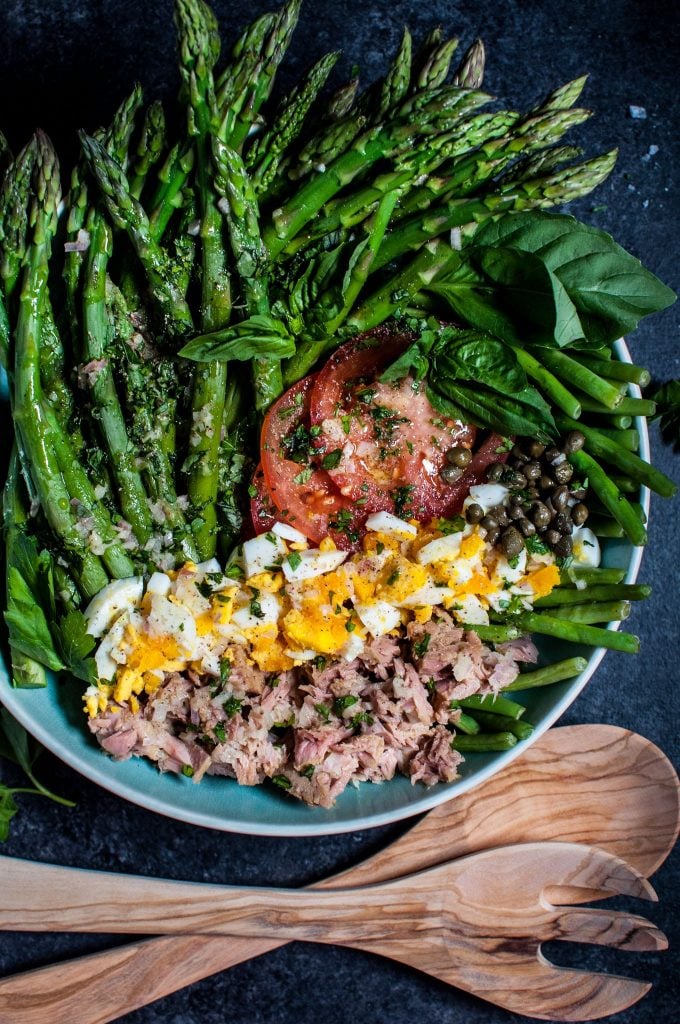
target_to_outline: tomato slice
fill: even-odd
[[[269,531],[277,520],[276,516],[277,511],[272,501],[267,488],[261,463],[256,468],[250,490],[250,512],[255,534],[259,534]]]
[[[477,428],[437,413],[428,400],[424,385],[409,377],[395,382],[381,383],[378,378],[382,370],[400,354],[413,339],[410,334],[381,328],[343,345],[328,361],[316,377],[310,397],[310,421],[319,431],[318,442],[325,452],[324,461],[328,474],[344,498],[366,511],[389,510],[399,515],[423,520],[444,515],[457,498],[459,484],[447,484],[440,476],[447,449],[453,446],[473,447]]]
[[[315,434],[309,420],[310,396],[314,381],[314,376],[308,376],[293,386],[272,406],[264,420],[261,442],[261,452],[263,479],[267,493],[276,510],[276,517],[299,530],[315,544],[331,533],[340,513],[340,525],[348,524],[347,511],[348,503],[338,491],[327,472],[316,467],[318,456]]]

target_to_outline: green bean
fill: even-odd
[[[464,713],[461,713],[459,718],[454,723],[455,729],[470,735],[474,735],[480,732],[480,726],[476,720],[471,716]]]
[[[627,537],[636,546],[646,544],[647,534],[635,511],[608,476],[597,461],[582,450],[568,454],[569,461],[576,470],[589,481],[589,486],[615,520],[622,526]],[[632,453],[625,453],[629,459],[637,459]]]
[[[479,709],[505,715],[514,719],[519,719],[524,713],[526,709],[523,705],[495,694],[476,695],[452,701],[450,705],[451,709],[464,708],[468,710]]]
[[[572,657],[528,672],[522,673],[508,686],[504,688],[503,693],[525,690],[545,686],[575,677],[585,670],[587,666],[587,659],[580,657]]]
[[[487,625],[467,624],[463,624],[462,628],[467,631],[476,633],[481,641],[491,643],[505,643],[518,639],[521,634],[516,627],[509,624]]]
[[[637,455],[627,450],[598,429],[586,425],[558,413],[555,419],[561,430],[581,430],[586,440],[586,449],[589,454],[614,466],[627,476],[647,486],[664,497],[672,497],[677,489],[675,484],[661,472]]]
[[[567,619],[575,623],[588,624],[605,623],[622,621],[630,617],[631,603],[627,600],[591,603],[580,605],[567,605],[551,609],[551,617]]]
[[[606,378],[633,383],[643,388],[650,384],[651,376],[647,369],[636,365],[616,360],[606,361],[584,354],[578,354],[578,361],[593,372]]]
[[[524,349],[513,346],[517,360],[528,376],[534,380],[549,399],[559,408],[568,415],[576,419],[581,416],[581,404],[561,382],[532,355]]]
[[[618,584],[624,580],[626,573],[624,569],[598,567],[583,567],[571,566],[561,570],[560,578],[560,586],[578,586],[580,582],[585,585],[600,584]]]
[[[625,397],[619,400],[618,404],[614,407],[617,415],[640,416],[653,416],[656,411],[656,404],[650,400]],[[611,408],[585,395],[579,397],[583,411],[604,414],[611,413]]]
[[[510,749],[516,745],[518,741],[516,736],[509,732],[502,732],[489,734],[481,733],[470,736],[456,736],[451,745],[453,749],[461,753],[467,753],[501,751]]]
[[[596,585],[587,587],[582,590],[557,587],[550,594],[535,601],[533,606],[537,609],[547,608],[598,601],[634,600],[643,600],[650,596],[652,588],[647,585],[637,585],[615,584],[613,585]]]
[[[609,477],[622,493],[627,494],[637,494],[640,489],[640,484],[625,475],[611,473]]]
[[[583,625],[541,613],[523,613],[517,617],[520,627],[532,632],[594,647],[600,646],[629,653],[637,653],[639,649],[639,640],[637,636],[619,631],[615,631],[588,625]]]
[[[634,428],[624,429],[615,429],[604,427],[597,427],[599,433],[617,443],[628,451],[637,453],[639,449],[639,434],[638,430]]]
[[[609,539],[615,539],[622,538],[626,535],[622,526],[614,520],[603,516],[591,516],[588,522],[588,526],[598,538]]]
[[[554,374],[561,379],[568,381],[570,385],[575,386],[599,406],[600,404],[608,410],[621,409],[622,396],[619,389],[564,353],[545,348],[540,350],[540,361]],[[584,410],[589,407],[585,399],[581,399],[580,394],[577,398]]]
[[[481,728],[486,731],[492,733],[498,733],[507,732],[513,734],[520,740],[528,739],[534,731],[534,726],[527,722],[519,720],[506,716],[483,711],[475,711],[474,716]]]

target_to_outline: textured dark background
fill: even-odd
[[[574,212],[609,231],[670,285],[678,289],[678,71],[680,20],[668,0],[429,0],[384,0],[319,3],[308,0],[281,80],[286,86],[301,69],[328,49],[344,49],[336,80],[359,62],[367,80],[382,70],[406,22],[418,36],[439,22],[460,36],[463,47],[480,34],[488,48],[486,87],[507,102],[528,106],[557,84],[588,70],[591,76],[584,100],[597,116],[577,133],[589,153],[620,146],[619,164],[608,182]],[[38,124],[50,132],[62,152],[73,153],[75,129],[105,123],[134,78],[140,78],[149,96],[171,97],[177,88],[170,0],[5,0],[0,6],[0,122],[15,146]],[[277,840],[233,836],[178,824],[129,805],[90,784],[48,756],[41,768],[59,790],[78,800],[72,812],[44,802],[26,804],[4,849],[9,854],[66,864],[191,879],[253,884],[301,885],[356,862],[402,832],[403,826],[311,840]],[[399,1024],[426,1020],[431,1024],[502,1024],[523,1020],[386,961],[349,951],[295,944],[208,980],[124,1018],[126,1024],[346,1024]],[[642,637],[643,653],[635,659],[611,652],[564,722],[610,722],[639,731],[678,759],[678,503],[655,499],[641,579],[654,584],[654,596],[631,615],[630,626]],[[553,960],[580,966],[602,966],[654,980],[654,991],[642,1003],[617,1018],[619,1024],[663,1024],[677,1019],[678,931],[678,856],[655,876],[661,905],[640,907],[676,941],[669,954],[616,956],[568,945],[549,950]],[[0,972],[7,973],[112,944],[106,936],[40,936],[0,935]],[[657,381],[679,376],[678,335],[680,313],[676,307],[644,324],[630,342],[635,359],[650,367]],[[227,39],[268,4],[217,0],[216,6]],[[678,479],[680,462],[653,431],[654,461]],[[646,119],[632,119],[630,105],[645,107]]]

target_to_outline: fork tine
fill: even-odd
[[[515,981],[514,987],[507,986],[508,973],[499,973],[497,989],[487,982],[483,990],[476,989],[474,977],[469,985],[459,979],[453,984],[521,1016],[560,1022],[589,1021],[611,1016],[628,1008],[644,997],[653,986],[649,983],[625,977],[555,966],[540,953],[538,957],[529,954],[513,958],[512,969]],[[448,980],[440,974],[441,980]]]
[[[603,897],[616,894],[657,901],[655,890],[643,875],[629,864],[612,854],[593,847],[579,847],[574,844],[556,843],[548,845],[554,848],[552,857],[553,877],[545,879],[543,890],[543,901],[553,902],[551,895],[564,894],[568,888],[585,889],[590,891],[601,890]],[[540,860],[541,853],[539,843],[534,846]]]
[[[563,941],[577,942],[608,946],[631,951],[658,951],[668,948],[668,942],[664,933],[644,917],[623,912],[583,908],[585,909],[569,909],[557,914],[554,920],[555,932],[554,938]]]

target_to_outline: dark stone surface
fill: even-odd
[[[360,61],[367,79],[378,72],[397,44],[405,21],[418,36],[438,22],[460,35],[463,46],[481,34],[488,47],[487,88],[507,101],[526,107],[557,84],[588,70],[591,74],[585,100],[597,116],[576,135],[589,153],[620,146],[620,160],[608,183],[574,212],[611,233],[673,287],[678,288],[677,132],[680,121],[677,82],[679,21],[670,4],[657,0],[515,0],[480,0],[472,5],[455,0],[308,3],[282,80],[286,85],[302,67],[331,47],[345,51],[337,79]],[[1,6],[0,121],[16,146],[37,123],[53,135],[61,149],[73,152],[75,127],[93,128],[105,120],[136,77],[140,78],[150,95],[170,96],[177,87],[170,3],[110,0],[6,0]],[[27,803],[4,850],[9,854],[68,864],[190,879],[252,884],[302,884],[357,861],[399,834],[404,826],[310,840],[248,838],[193,828],[147,813],[96,788],[48,756],[41,771],[61,791],[78,799],[78,808],[69,812],[46,802]],[[502,1024],[521,1019],[394,964],[351,951],[295,944],[124,1017],[126,1024],[337,1024],[399,1024],[426,1020],[431,1024]],[[654,596],[631,615],[630,627],[642,637],[643,652],[637,659],[609,653],[592,682],[565,717],[564,722],[610,722],[639,731],[677,758],[678,614],[678,505],[655,498],[641,579],[654,585]],[[616,956],[594,949],[565,945],[548,951],[556,961],[582,967],[601,966],[653,980],[654,990],[642,1003],[617,1018],[620,1024],[664,1024],[677,1019],[677,953]],[[0,971],[7,973],[112,944],[106,936],[35,936],[27,934],[0,936]],[[635,359],[650,367],[656,380],[679,376],[677,306],[643,325],[630,342]],[[661,904],[639,907],[678,943],[678,856],[654,878]],[[216,4],[227,37],[269,5],[221,1]],[[677,479],[679,462],[653,433],[654,461]],[[645,107],[646,120],[631,119],[629,105]]]

